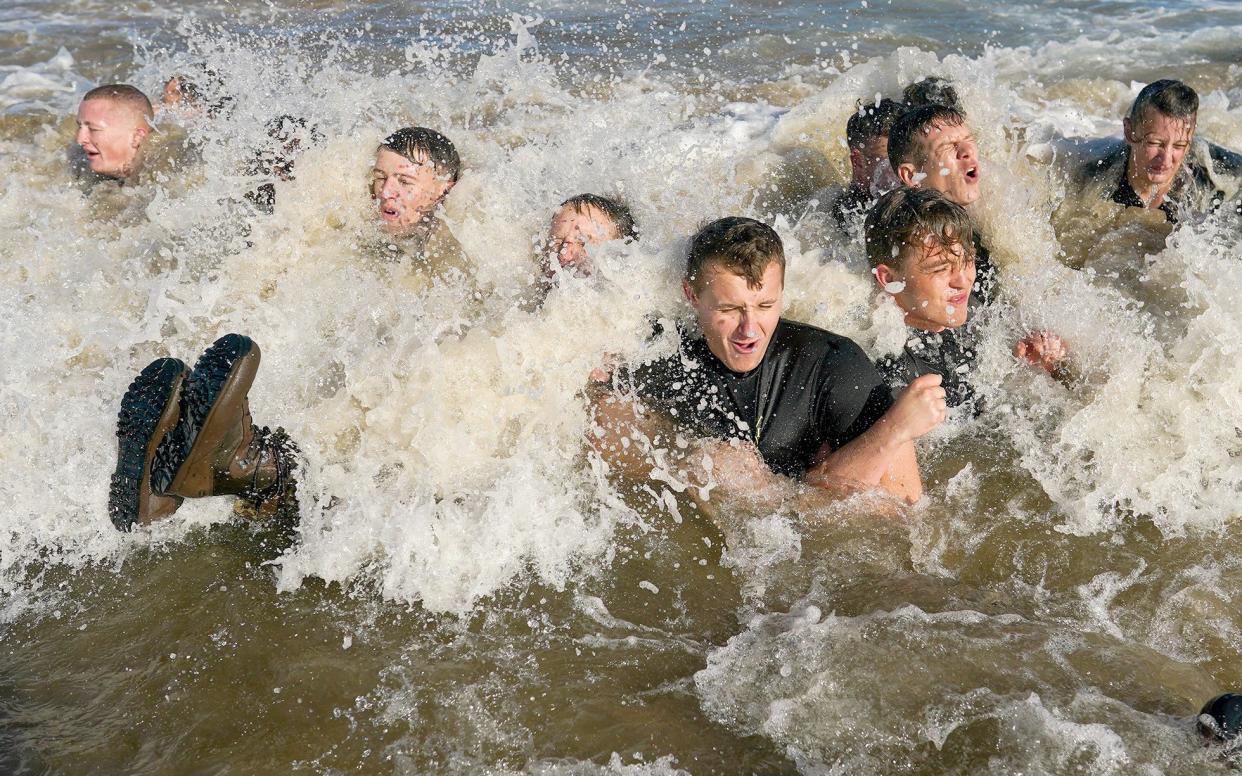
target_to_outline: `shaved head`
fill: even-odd
[[[110,84],[93,89],[84,96],[77,113],[78,130],[75,139],[85,154],[91,170],[98,174],[123,180],[133,174],[138,166],[138,153],[151,131],[153,114],[151,103],[142,92],[131,86],[120,84]]]
[[[83,98],[83,102],[98,99],[109,100],[117,105],[149,120],[154,117],[153,105],[144,93],[135,87],[125,84],[109,84],[94,88],[86,93]]]

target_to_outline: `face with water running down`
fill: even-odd
[[[892,265],[879,265],[873,272],[879,284],[905,314],[906,325],[933,332],[964,325],[969,315],[969,296],[977,275],[973,247],[956,242],[947,247],[929,235],[918,245],[906,245]]]
[[[1125,139],[1130,148],[1130,163],[1127,171],[1132,187],[1139,196],[1149,196],[1157,190],[1167,190],[1180,169],[1192,142],[1196,123],[1194,118],[1186,119],[1175,118],[1149,107],[1143,111],[1139,121],[1124,120]]]
[[[588,277],[594,272],[588,253],[589,249],[621,237],[616,225],[608,215],[598,208],[590,205],[576,206],[569,204],[560,208],[552,220],[549,230],[544,265],[545,274],[551,277],[559,267],[579,277]]]
[[[138,152],[150,131],[146,116],[123,102],[106,98],[95,98],[81,102],[77,115],[78,128],[75,140],[85,153],[91,170],[97,174],[119,178],[127,177],[133,170]]]
[[[918,135],[914,157],[922,163],[905,162],[898,167],[898,175],[906,185],[928,188],[941,192],[951,201],[965,208],[979,198],[980,166],[977,146],[972,132],[965,123],[954,126],[936,122]]]
[[[850,159],[855,179],[864,182],[873,196],[878,196],[901,185],[900,181],[892,169],[888,156],[888,136],[878,136],[867,140],[858,148],[850,148]]]
[[[394,237],[410,236],[431,221],[436,208],[455,184],[447,175],[439,171],[430,159],[412,160],[383,146],[377,152],[371,178],[371,191],[384,232]]]
[[[762,361],[779,321],[782,310],[784,272],[780,263],[774,260],[767,264],[758,287],[752,287],[744,277],[709,259],[703,266],[701,276],[694,281],[683,280],[683,292],[694,310],[708,346],[713,355],[732,371],[742,373],[752,371]]]

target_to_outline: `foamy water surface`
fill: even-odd
[[[1242,311],[1239,224],[1226,215],[1179,225],[1066,194],[1064,139],[1109,137],[1144,82],[1178,76],[1200,91],[1199,134],[1242,150],[1242,9],[1232,3],[973,4],[964,2],[571,4],[201,3],[183,6],[25,1],[0,8],[0,365],[0,770],[7,772],[481,772],[583,773],[842,772],[1213,773],[1223,766],[1194,736],[1193,715],[1208,696],[1242,685],[1242,534],[1239,530]],[[684,316],[676,285],[687,237],[702,220],[739,213],[773,222],[787,244],[787,315],[856,338],[874,357],[901,345],[901,319],[876,300],[859,245],[834,232],[819,207],[847,173],[843,126],[856,105],[933,73],[955,81],[980,144],[986,180],[975,214],[1003,270],[1004,302],[988,312],[978,380],[986,411],[956,416],[920,446],[928,497],[900,515],[865,498],[838,503],[789,481],[756,490],[703,472],[699,457],[649,449],[652,477],[614,476],[582,440],[593,428],[583,378],[608,355],[638,360],[670,344],[648,340],[651,319]],[[230,330],[254,336],[264,357],[251,400],[257,422],[286,427],[304,451],[298,528],[239,522],[225,498],[187,502],[174,520],[127,535],[112,529],[106,507],[118,401],[134,374],[155,356],[193,357]],[[375,145],[394,127],[431,125],[454,139],[465,165],[442,219],[472,268],[471,281],[429,281],[413,261],[380,261],[365,182]],[[202,63],[219,72],[235,102],[221,118],[159,116],[157,158],[143,186],[84,191],[68,168],[77,100],[92,85],[121,79],[157,95],[165,77]],[[557,203],[583,190],[624,196],[640,221],[642,241],[601,250],[594,279],[569,279],[532,309],[537,244]],[[240,195],[261,181],[245,174],[268,120],[284,113],[313,120],[326,139],[301,157],[270,218],[253,214]],[[1014,337],[1043,327],[1067,338],[1084,378],[1072,391],[1014,362]],[[708,475],[712,503],[698,508],[679,484]]]

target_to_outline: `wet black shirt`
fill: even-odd
[[[781,319],[760,365],[746,374],[733,372],[711,353],[701,334],[682,335],[681,352],[619,374],[614,385],[631,389],[650,404],[668,411],[677,421],[702,436],[750,441],[756,445],[766,464],[774,471],[791,477],[803,474],[825,442],[834,451],[855,438],[877,421],[892,404],[892,395],[868,357],[853,341],[812,326]]]
[[[1165,214],[1166,222],[1177,223],[1183,216],[1182,212],[1185,206],[1182,193],[1189,186],[1196,190],[1213,192],[1210,198],[1208,213],[1214,211],[1222,204],[1226,194],[1216,188],[1205,168],[1189,159],[1185,159],[1178,177],[1158,208]],[[1127,207],[1146,208],[1147,204],[1132,187],[1128,180],[1128,171],[1131,152],[1127,146],[1124,151],[1124,161],[1120,166],[1121,171],[1120,178],[1110,197],[1112,201]]]
[[[941,375],[948,407],[953,407],[969,403],[975,398],[971,379],[977,359],[977,339],[973,317],[965,326],[934,333],[908,327],[908,339],[901,352],[883,357],[876,364],[895,397],[917,377],[933,373]]]

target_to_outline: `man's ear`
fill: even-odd
[[[683,279],[682,286],[683,294],[687,302],[693,306],[698,305],[698,299],[697,294],[689,280]]]
[[[138,149],[145,140],[145,138],[149,135],[151,130],[148,124],[144,121],[135,129],[132,137],[131,144],[134,149]]]
[[[904,282],[902,276],[899,275],[896,270],[886,264],[881,264],[873,269],[873,275],[881,289],[886,289],[889,284],[895,282]]]
[[[1137,142],[1133,135],[1134,128],[1130,118],[1126,116],[1123,120],[1123,133],[1124,139],[1128,142]]]
[[[897,176],[905,186],[912,187],[918,187],[918,181],[916,177],[918,171],[914,164],[906,162],[898,166],[895,171]]]
[[[849,159],[853,170],[857,170],[862,169],[865,165],[865,159],[861,149],[855,149],[851,148],[849,152]]]

